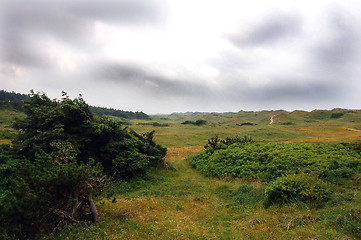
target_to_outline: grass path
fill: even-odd
[[[322,226],[322,222],[317,223],[315,214],[307,208],[297,209],[290,207],[264,209],[261,205],[246,206],[241,204],[235,204],[233,200],[225,196],[244,182],[237,180],[222,180],[204,177],[186,164],[185,158],[202,150],[201,146],[175,147],[168,148],[167,160],[175,166],[176,171],[163,170],[155,174],[150,175],[148,179],[141,179],[124,184],[115,199],[103,200],[97,203],[101,214],[101,221],[87,229],[77,229],[59,236],[62,239],[208,239],[351,239],[330,230],[319,231],[318,227]],[[257,187],[262,187],[261,183],[257,182],[247,183]]]

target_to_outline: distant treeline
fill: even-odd
[[[13,92],[9,92],[5,90],[0,90],[0,109],[12,109],[14,110],[23,111],[23,101],[25,101],[29,100],[29,96],[25,94],[22,94]]]
[[[29,100],[29,96],[25,94],[22,94],[13,92],[9,92],[5,90],[0,90],[0,101],[25,101]]]
[[[142,112],[134,112],[112,109],[114,108],[107,108],[101,107],[89,106],[89,108],[94,114],[101,115],[109,115],[123,118],[128,119],[134,119],[151,120],[151,118],[146,114]],[[22,94],[13,92],[9,92],[5,90],[0,90],[0,107],[10,107],[14,108],[18,110],[22,110],[22,101],[27,101],[31,98],[26,94]]]
[[[118,110],[111,108],[98,107],[90,106],[90,110],[95,114],[100,115],[109,115],[123,118],[128,119],[134,119],[151,120],[151,118],[146,114],[142,112],[132,112],[128,111]]]

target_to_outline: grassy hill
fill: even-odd
[[[129,121],[129,127],[140,133],[156,130],[155,137],[156,142],[168,148],[167,161],[171,163],[176,170],[164,170],[148,175],[146,179],[140,178],[112,184],[107,191],[108,197],[99,198],[97,203],[101,219],[98,224],[85,227],[69,226],[53,239],[359,239],[361,219],[361,174],[356,175],[348,186],[340,188],[336,185],[333,200],[321,208],[314,209],[305,204],[299,203],[265,208],[261,202],[267,185],[259,180],[206,177],[188,165],[185,159],[202,151],[209,138],[216,136],[222,137],[250,136],[259,142],[277,142],[308,143],[352,142],[361,139],[361,111],[355,110],[334,109],[330,111],[316,110],[311,112],[299,111],[288,112],[280,110],[272,111],[225,113],[190,113],[152,116],[152,125],[147,121],[134,119]],[[11,109],[0,109],[1,132],[0,141],[7,142],[13,133],[9,123],[16,117],[22,117],[22,113]],[[189,124],[185,125],[181,122],[205,120],[207,124],[200,126]],[[10,133],[9,138],[4,137]]]
[[[350,110],[336,109],[331,111],[317,110],[311,112],[299,111],[287,112],[282,110],[278,111],[245,112],[231,113],[217,113],[173,114],[166,116],[151,116],[154,121],[160,124],[167,124],[169,127],[157,127],[146,125],[142,125],[143,121],[133,120],[131,121],[133,129],[140,132],[145,132],[155,128],[157,133],[156,137],[159,142],[168,146],[202,146],[208,142],[206,140],[217,135],[222,138],[240,135],[245,135],[250,136],[259,141],[286,142],[329,142],[352,141],[359,139],[361,127],[361,111],[357,110]],[[202,126],[182,125],[181,123],[185,121],[195,121],[200,119],[206,120],[207,124]],[[343,114],[333,117],[336,112]],[[271,125],[271,118],[273,118],[273,122]]]

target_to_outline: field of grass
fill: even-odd
[[[305,204],[297,203],[266,208],[262,204],[266,185],[259,180],[248,180],[225,178],[208,178],[189,166],[184,159],[201,152],[208,139],[215,136],[223,138],[237,136],[252,136],[256,141],[279,142],[349,142],[361,140],[361,111],[336,110],[331,111],[293,112],[277,111],[199,114],[175,114],[164,116],[152,116],[151,123],[158,122],[169,126],[156,126],[138,123],[150,123],[143,120],[130,120],[128,127],[140,133],[156,130],[155,137],[156,142],[168,148],[167,160],[176,170],[162,170],[150,173],[147,177],[111,184],[108,191],[112,196],[99,198],[97,204],[101,220],[96,225],[84,226],[68,226],[62,233],[47,239],[358,239],[357,228],[361,218],[361,193],[360,188],[361,176],[357,175],[350,187],[337,192],[332,201],[322,208],[314,209]],[[13,116],[4,111],[0,113],[1,129],[5,129]],[[201,126],[180,124],[186,120],[195,121],[200,119],[206,120],[208,124]],[[252,195],[242,190],[246,184],[252,191]],[[253,123],[244,125],[241,123]]]
[[[25,114],[19,111],[17,111],[13,109],[5,108],[1,108],[0,106],[0,145],[3,144],[8,144],[10,143],[12,138],[15,136],[16,132],[12,127],[12,123],[15,118],[21,118],[25,116]]]
[[[202,146],[207,143],[207,139],[216,135],[222,138],[238,136],[250,136],[259,141],[284,142],[338,142],[343,141],[350,142],[360,139],[361,135],[361,111],[352,111],[344,110],[344,115],[339,118],[330,118],[332,112],[340,112],[341,110],[326,111],[326,114],[320,116],[319,111],[308,112],[296,111],[290,113],[281,111],[245,112],[217,114],[198,114],[188,115],[174,114],[167,116],[153,116],[152,122],[157,122],[161,124],[167,123],[169,127],[156,127],[148,125],[140,125],[138,124],[146,121],[134,120],[131,121],[132,125],[128,126],[138,132],[143,132],[156,130],[156,140],[167,147],[173,146],[177,147],[188,146]],[[187,120],[194,121],[199,119],[206,120],[207,124],[202,126],[186,125],[180,124]],[[241,125],[242,123],[251,123],[255,125]],[[274,123],[270,124],[270,120],[273,116]]]

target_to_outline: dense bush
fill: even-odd
[[[240,124],[235,124],[238,126],[252,126],[256,125],[256,124],[249,122],[245,122]]]
[[[259,178],[267,182],[274,181],[275,179],[284,175],[295,173],[312,173],[327,181],[337,184],[341,184],[355,174],[361,171],[361,161],[360,154],[347,146],[340,144],[323,144],[279,143],[251,143],[253,142],[226,144],[218,138],[212,138],[208,143],[205,150],[198,155],[188,158],[189,163],[195,168],[207,175],[218,177],[229,177],[253,179]]]
[[[344,116],[345,113],[332,113],[330,117],[331,119],[335,119],[340,118],[343,116]]]
[[[91,112],[84,100],[80,97],[71,101],[64,92],[63,98],[60,102],[52,100],[43,94],[36,94],[32,93],[30,102],[24,106],[27,116],[25,119],[17,121],[14,125],[20,132],[15,142],[16,146],[20,153],[28,159],[33,160],[39,151],[49,154],[53,152],[52,143],[59,141],[68,141],[73,147],[77,155],[77,161],[87,163],[90,159],[94,159],[102,165],[106,173],[110,175],[117,174],[120,178],[129,177],[135,174],[143,172],[151,165],[161,164],[166,153],[166,149],[156,144],[153,140],[154,132],[145,133],[140,135],[123,127],[120,123],[101,117],[96,119]]]
[[[0,187],[0,239],[6,239],[29,238],[35,236],[38,232],[46,233],[50,233],[59,229],[66,223],[70,221],[83,221],[90,220],[91,215],[86,215],[91,196],[101,189],[105,179],[102,175],[100,168],[90,164],[80,164],[76,162],[76,153],[72,153],[71,145],[66,146],[59,144],[51,155],[43,153],[36,154],[36,158],[31,161],[20,156],[8,146],[1,146],[0,151]]]
[[[250,137],[245,136],[241,138],[241,137],[238,136],[234,137],[227,137],[226,139],[222,139],[217,136],[216,136],[209,139],[208,138],[208,143],[203,147],[206,149],[213,151],[217,149],[225,149],[230,145],[236,143],[242,144],[247,143],[252,143],[255,141]]]
[[[308,174],[289,174],[291,175],[283,176],[278,178],[272,183],[268,187],[265,192],[266,196],[265,205],[269,206],[276,203],[287,203],[299,201],[306,203],[313,206],[317,206],[320,204],[329,200],[331,193],[330,186],[315,176]]]
[[[193,125],[200,126],[207,124],[207,121],[206,120],[202,120],[201,119],[194,121],[190,121],[188,120],[181,123],[181,124],[185,125],[189,124]]]
[[[92,199],[93,195],[99,193],[104,184],[106,179],[105,175],[127,178],[137,174],[146,172],[150,167],[162,164],[166,149],[156,144],[153,140],[154,131],[140,135],[123,127],[119,123],[103,118],[95,119],[82,97],[72,100],[64,93],[61,101],[52,100],[43,94],[36,94],[32,92],[30,96],[30,101],[24,105],[24,110],[27,115],[25,119],[16,121],[14,127],[20,131],[11,147],[3,145],[0,149],[0,212],[0,238],[7,239],[28,238],[33,237],[40,233],[49,233],[59,229],[68,222],[82,222],[90,219],[97,220],[97,213]]]

